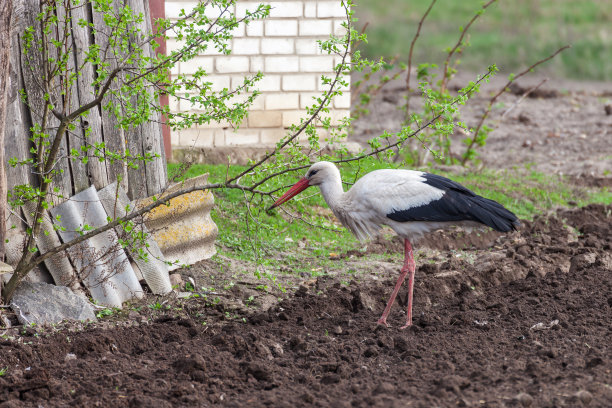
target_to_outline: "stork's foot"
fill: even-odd
[[[379,320],[378,318],[377,325],[381,325],[387,327],[388,327],[388,325],[386,321],[386,315],[385,317],[381,317]]]
[[[407,323],[399,328],[402,330],[412,327],[412,318],[411,311],[409,311],[408,316],[406,322]]]

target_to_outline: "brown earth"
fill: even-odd
[[[486,123],[494,129],[489,135],[486,145],[478,151],[485,166],[494,169],[529,166],[533,170],[554,174],[564,174],[581,177],[609,178],[612,171],[612,82],[585,82],[549,80],[523,98],[524,94],[548,78],[533,75],[522,78],[497,100]],[[381,135],[383,131],[396,132],[401,128],[404,112],[400,109],[405,103],[405,82],[398,79],[386,84],[368,106],[370,114],[354,122],[354,133],[349,140],[363,144],[373,137]],[[489,103],[490,98],[504,86],[508,79],[499,74],[489,82],[482,85],[481,92],[472,97],[465,106],[460,107],[460,118],[469,127],[475,127]],[[451,80],[451,89],[460,89],[476,78],[477,74],[462,74]],[[459,129],[453,137],[453,153],[459,155],[465,150],[462,141],[467,136]],[[419,109],[419,97],[411,97],[411,103],[414,109]]]
[[[397,262],[381,262],[380,274],[361,275],[344,285],[332,276],[304,283],[294,294],[267,309],[250,307],[230,309],[223,300],[216,305],[199,299],[168,301],[160,312],[147,307],[130,311],[128,317],[87,325],[71,325],[45,330],[22,329],[19,334],[8,331],[0,342],[0,367],[8,368],[0,380],[0,407],[114,406],[118,407],[225,406],[378,406],[581,407],[608,407],[612,399],[612,262],[610,206],[593,205],[526,222],[521,232],[495,238],[490,249],[467,248],[460,251],[419,251],[415,299],[415,325],[411,330],[398,330],[405,317],[402,308],[395,306],[389,320],[393,328],[377,327],[374,323],[381,312],[396,277]],[[337,262],[359,262],[361,251]],[[379,252],[382,246],[372,243],[369,251]]]

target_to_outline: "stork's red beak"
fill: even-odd
[[[303,178],[295,184],[267,210],[270,210],[288,201],[295,196],[304,190],[309,187],[309,181],[307,178]]]

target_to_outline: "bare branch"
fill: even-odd
[[[490,5],[498,0],[490,0],[482,6],[481,10],[479,10],[462,30],[461,34],[457,42],[454,46],[449,52],[445,60],[443,67],[442,75],[441,92],[443,93],[446,89],[446,87],[450,78],[449,67],[450,61],[452,57],[463,43],[463,40],[468,31],[471,26]]]
[[[539,88],[550,79],[546,78],[544,78],[544,79],[534,86],[530,88],[522,94],[520,98],[507,109],[501,116],[501,118],[503,118],[508,114],[517,106],[528,96],[533,92]]]
[[[421,29],[424,22],[426,18],[435,4],[437,0],[432,0],[428,8],[424,14],[419,22],[416,33],[413,38],[410,46],[408,60],[408,64],[406,70],[406,90],[408,93],[405,108],[405,115],[408,116],[409,112],[409,105],[411,88],[410,87],[410,83],[412,63],[413,52],[415,44],[420,34]]]

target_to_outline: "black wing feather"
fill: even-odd
[[[386,216],[391,219],[398,222],[421,221],[445,222],[475,221],[486,225],[498,231],[505,232],[515,229],[520,225],[518,218],[511,212],[495,201],[479,196],[465,187],[451,180],[441,176],[427,173],[423,175],[425,183],[444,191],[444,195],[439,199],[422,206],[401,210],[397,210]]]

